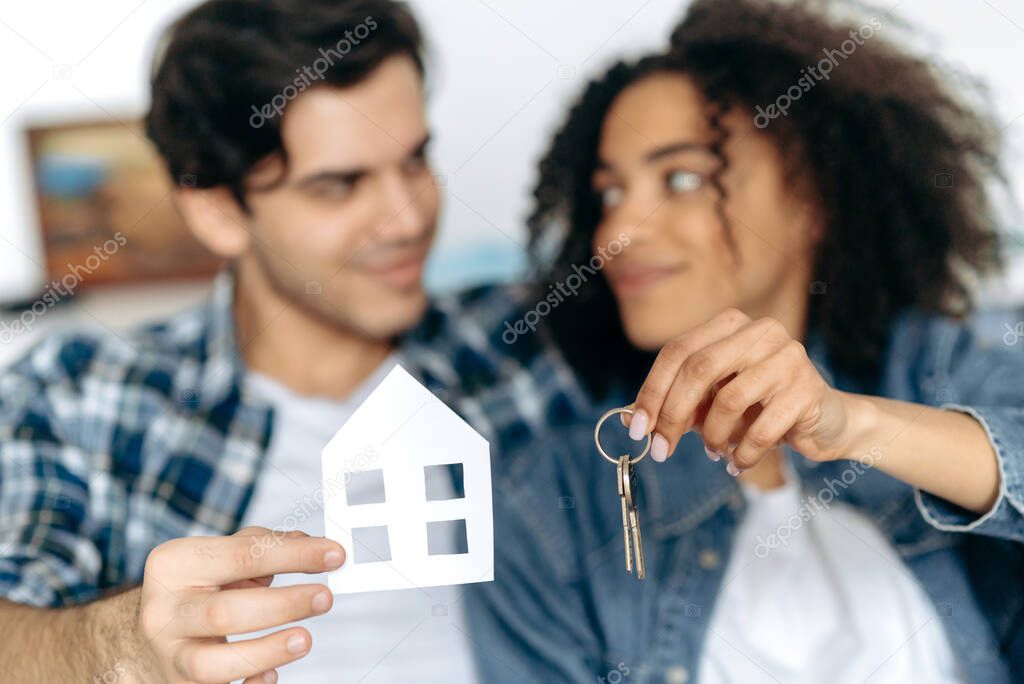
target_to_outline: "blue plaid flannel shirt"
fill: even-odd
[[[62,607],[98,598],[107,590],[139,582],[149,550],[166,540],[190,535],[224,535],[235,531],[251,497],[273,427],[273,411],[243,389],[245,368],[234,336],[231,276],[219,276],[205,305],[123,335],[79,331],[48,338],[0,376],[0,597],[23,604]],[[494,453],[526,443],[547,425],[567,423],[587,408],[587,399],[553,346],[536,335],[521,335],[512,345],[501,338],[505,321],[516,321],[522,315],[515,290],[486,286],[454,297],[435,300],[420,325],[403,339],[400,354],[404,366],[473,424],[491,443]]]

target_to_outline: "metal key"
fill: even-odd
[[[645,579],[645,559],[637,505],[637,482],[634,465],[644,458],[650,450],[651,438],[649,434],[643,451],[638,457],[631,457],[627,454],[614,458],[609,455],[601,445],[599,434],[602,424],[611,416],[621,413],[633,413],[629,408],[618,408],[607,412],[599,420],[595,428],[595,442],[602,457],[616,465],[617,493],[619,497],[622,517],[624,550],[626,569],[629,574],[633,574],[635,566],[637,579]]]
[[[627,493],[630,487],[631,479],[627,473],[631,468],[628,455],[624,455],[619,458],[617,465],[617,488],[621,506],[622,521],[626,571],[632,575],[633,569],[633,551],[631,541],[631,530],[630,505],[627,501]]]
[[[620,457],[620,468],[622,472],[619,485],[622,492],[622,497],[632,544],[627,546],[627,557],[631,548],[631,551],[638,579],[645,579],[645,559],[641,533],[639,525],[639,514],[636,502],[637,481],[635,471],[628,455]],[[627,562],[627,571],[631,571],[631,563]]]

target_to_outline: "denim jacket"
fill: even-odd
[[[594,451],[592,419],[556,432],[541,435],[500,457],[495,476],[495,582],[472,587],[471,614],[485,681],[682,683],[699,681],[698,662],[731,552],[733,535],[746,510],[737,480],[706,458],[697,435],[686,434],[672,459],[662,465],[647,458],[638,465],[640,518],[646,546],[647,578],[642,582],[625,573],[620,509],[612,467]],[[790,453],[804,496],[816,496],[819,502],[842,501],[864,512],[887,538],[934,604],[956,657],[970,681],[991,684],[1024,681],[1024,356],[1018,348],[986,348],[963,326],[948,319],[909,314],[896,321],[879,385],[867,388],[831,371],[821,342],[808,339],[808,352],[825,378],[837,388],[966,412],[984,425],[997,455],[1002,480],[997,502],[980,516],[910,487],[878,470],[849,461],[817,464]],[[628,449],[622,430],[607,429],[614,449]]]

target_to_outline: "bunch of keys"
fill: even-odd
[[[626,569],[631,575],[635,566],[637,579],[645,579],[645,559],[637,505],[637,483],[634,466],[649,454],[652,436],[648,435],[644,450],[637,457],[630,457],[627,453],[616,458],[609,455],[601,445],[599,433],[604,422],[612,416],[624,413],[632,415],[634,410],[627,408],[614,408],[602,415],[595,426],[594,437],[598,451],[603,458],[616,466],[617,472],[617,489],[621,506]]]

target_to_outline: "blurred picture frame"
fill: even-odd
[[[223,264],[193,237],[173,201],[173,184],[154,147],[145,136],[139,118],[101,121],[89,120],[41,124],[29,122],[24,127],[30,161],[35,207],[48,280],[58,280],[72,273],[79,289],[103,285],[179,279],[196,279],[212,276]]]

